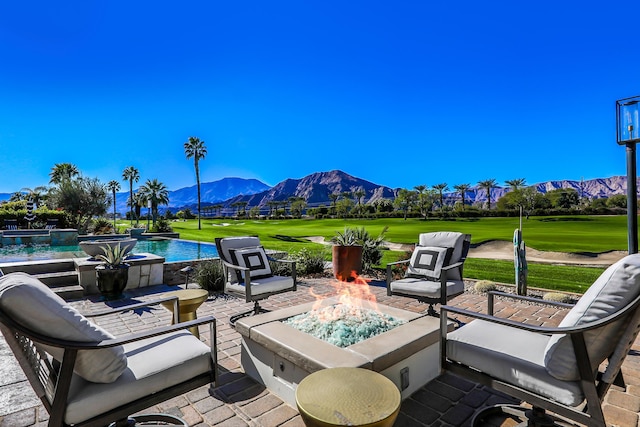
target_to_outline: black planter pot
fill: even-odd
[[[100,265],[96,267],[96,280],[97,286],[104,300],[116,300],[124,297],[123,292],[126,287],[128,280],[128,274],[129,264],[121,264],[114,266]]]

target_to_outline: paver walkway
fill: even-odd
[[[190,426],[225,426],[300,427],[304,425],[296,409],[281,401],[278,397],[243,373],[240,361],[240,336],[228,323],[229,316],[247,310],[251,306],[238,299],[221,297],[216,299],[211,298],[198,309],[198,316],[213,314],[217,319],[218,335],[218,361],[221,368],[220,382],[214,389],[203,387],[150,409],[144,412],[166,412],[175,414],[186,420]],[[436,378],[403,402],[395,427],[443,426],[468,426],[475,410],[482,406],[511,400],[491,390],[446,373]],[[48,416],[26,381],[12,354],[2,338],[0,342],[0,427],[45,426]],[[604,409],[609,426],[637,427],[640,408],[640,348],[637,342],[622,368],[629,386],[626,391],[613,387],[605,399]],[[169,311],[159,308],[154,310],[126,314],[106,320],[98,317],[102,326],[117,335],[170,323]],[[313,294],[327,296],[336,294],[331,279],[301,279],[297,292],[271,297],[262,304],[265,308],[274,310],[315,300]],[[557,325],[563,313],[543,306],[497,301],[496,315],[541,325]],[[372,281],[370,286],[379,303],[417,312],[425,311],[426,306],[408,298],[388,297],[383,283]],[[466,292],[452,301],[452,305],[486,313],[486,296]],[[147,289],[139,295],[128,294],[132,300],[141,301],[152,299],[159,293],[177,288],[160,286]],[[103,310],[106,304],[90,299],[72,302],[80,311]],[[208,342],[209,332],[201,327],[201,338]]]

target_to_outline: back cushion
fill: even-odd
[[[419,235],[419,246],[431,246],[452,248],[452,251],[449,263],[454,263],[459,261],[462,256],[464,239],[464,234],[457,232],[433,232],[429,233],[423,233]],[[461,280],[459,269],[453,269],[448,272],[448,279]]]
[[[220,256],[226,261],[235,264],[230,251],[234,249],[253,248],[261,246],[259,238],[251,236],[241,236],[239,237],[230,237],[219,239],[221,253]],[[238,282],[243,280],[242,276],[237,275],[236,270],[229,270],[227,280],[233,282]]]
[[[232,263],[240,266],[250,268],[249,274],[251,278],[257,279],[258,278],[270,277],[272,273],[264,248],[261,246],[252,248],[232,249],[230,251],[232,259]],[[246,280],[245,271],[239,270],[237,274],[239,273],[243,280]]]
[[[583,325],[606,317],[621,309],[638,296],[640,292],[640,254],[634,254],[625,257],[608,268],[594,283],[567,314],[558,326],[567,327]],[[570,336],[558,334],[552,336],[545,351],[545,367],[552,376],[562,380],[575,380],[579,379],[575,356]],[[594,370],[613,350],[623,331],[622,324],[624,319],[585,333],[585,339],[591,363]]]
[[[407,277],[421,277],[425,276],[428,278],[438,280],[440,277],[442,267],[448,264],[452,252],[452,248],[435,247],[429,246],[425,247],[421,246],[416,246],[413,252],[406,274]]]
[[[91,322],[36,278],[24,273],[10,273],[0,278],[0,309],[16,322],[33,331],[49,337],[73,341],[86,342],[101,341],[114,338],[112,334]],[[115,381],[127,367],[127,361],[122,345],[106,349],[94,350],[82,350],[78,352],[74,370],[79,375],[89,381],[100,383],[107,383]],[[49,346],[41,346],[57,360],[62,361],[63,349]]]

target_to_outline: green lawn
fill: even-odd
[[[328,240],[338,231],[343,230],[345,226],[364,226],[374,237],[387,225],[386,240],[395,243],[414,243],[420,233],[434,231],[457,231],[472,234],[472,244],[493,240],[512,241],[514,229],[519,226],[519,218],[490,218],[443,220],[431,220],[387,218],[370,220],[349,220],[333,219],[311,220],[276,220],[260,221],[248,219],[237,221],[229,219],[223,220],[202,219],[202,230],[197,230],[197,220],[171,222],[172,227],[184,239],[212,242],[215,237],[258,235],[265,247],[293,252],[303,247],[323,247],[304,238],[308,236],[322,236]],[[523,220],[523,234],[527,247],[545,251],[584,253],[597,253],[627,249],[627,229],[626,216],[572,216],[568,217],[533,217]],[[575,267],[529,263],[528,286],[577,292],[583,292],[603,270],[599,268]],[[509,261],[470,259],[465,264],[465,277],[491,280],[507,283],[514,283],[513,263]],[[385,251],[383,265],[402,256],[401,252]]]

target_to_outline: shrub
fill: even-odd
[[[156,232],[171,232],[173,231],[168,220],[166,218],[160,217],[159,217],[156,222],[156,223],[155,227],[153,231]]]
[[[325,250],[310,250],[307,248],[302,248],[301,250],[291,255],[291,259],[296,260],[296,272],[303,275],[315,274],[324,272],[325,256]]]
[[[194,279],[200,287],[212,293],[218,293],[223,291],[225,279],[222,265],[220,259],[213,259],[209,260],[205,260],[199,263],[195,269]]]
[[[490,291],[493,291],[497,289],[497,286],[495,282],[487,280],[480,280],[475,283],[474,288],[477,292],[486,293]]]
[[[113,230],[113,223],[109,220],[105,218],[97,218],[92,221],[91,227],[91,231],[95,234],[110,234]]]
[[[382,246],[388,227],[385,226],[377,238],[373,238],[364,227],[345,227],[344,232],[339,232],[330,240],[335,244],[345,246],[354,246],[358,245],[363,247],[362,256],[362,269],[363,273],[369,273],[373,271],[373,267],[379,264],[382,258]]]
[[[574,302],[574,298],[567,294],[559,292],[548,292],[543,295],[543,299],[545,300],[564,303],[572,303]]]

